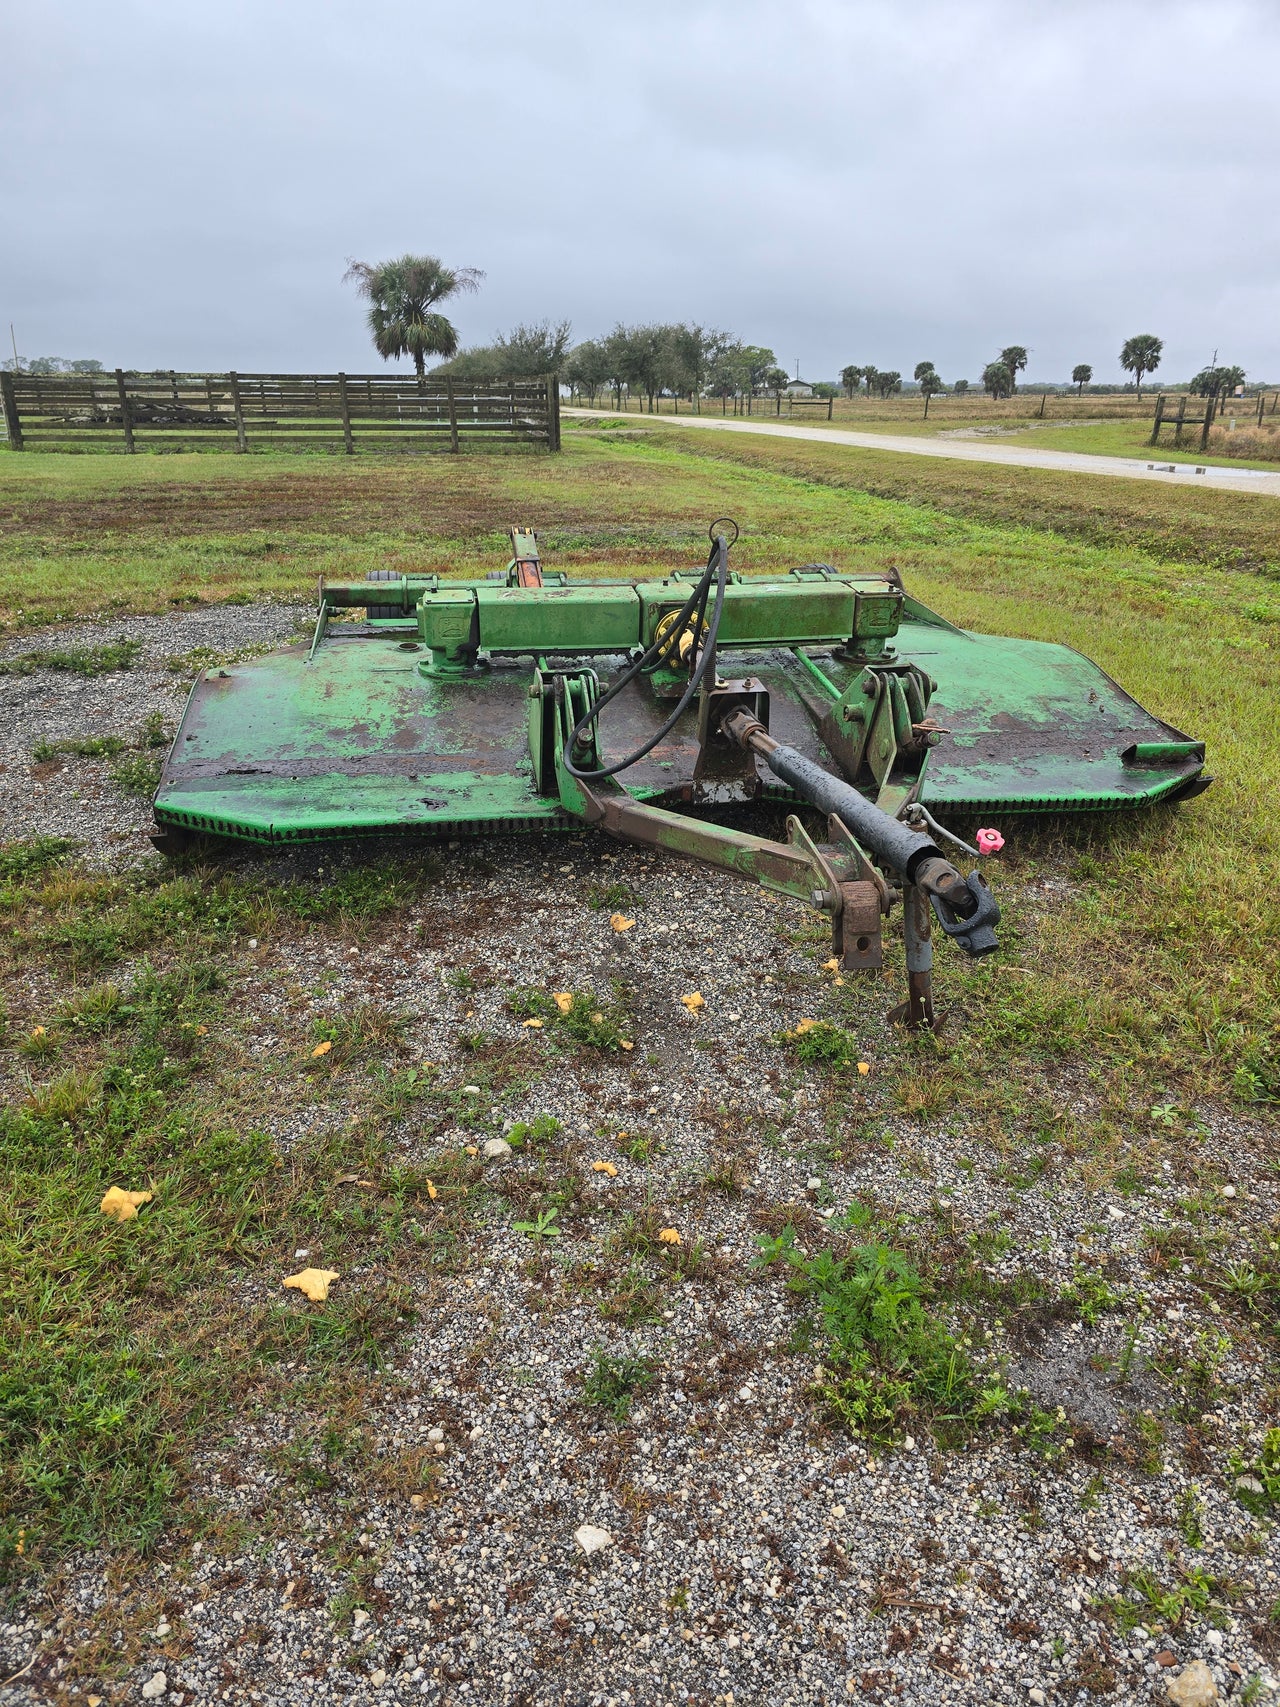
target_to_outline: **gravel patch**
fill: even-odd
[[[306,1406],[220,1421],[199,1460],[200,1527],[131,1567],[85,1555],[0,1626],[0,1677],[33,1666],[0,1690],[5,1705],[89,1696],[77,1657],[92,1638],[128,1660],[123,1679],[91,1686],[106,1701],[552,1705],[1165,1701],[1168,1681],[1201,1659],[1228,1700],[1255,1674],[1272,1689],[1271,1656],[1243,1607],[1125,1633],[1099,1607],[1139,1570],[1167,1585],[1184,1565],[1253,1585],[1245,1601],[1264,1610],[1280,1597],[1273,1540],[1235,1501],[1225,1466],[1233,1448],[1260,1443],[1260,1393],[1274,1389],[1274,1366],[1245,1334],[1222,1335],[1214,1410],[1184,1418],[1160,1369],[1202,1357],[1223,1323],[1177,1263],[1154,1276],[1144,1258],[1149,1234],[1184,1224],[1187,1183],[1178,1160],[1140,1193],[1093,1186],[1059,1154],[1032,1179],[1013,1181],[1007,1153],[956,1113],[914,1118],[889,1093],[900,1044],[886,1024],[887,982],[838,993],[804,912],[717,874],[577,835],[442,846],[440,880],[411,920],[238,943],[231,968],[246,1047],[268,1072],[297,1060],[315,1020],[371,1004],[406,1019],[406,1061],[437,1065],[439,1102],[406,1115],[392,1131],[398,1156],[416,1163],[511,1136],[513,1124],[551,1115],[561,1129],[546,1151],[495,1144],[485,1177],[501,1193],[463,1254],[423,1259],[414,1276],[415,1317],[394,1360],[367,1382],[351,1436],[358,1456],[297,1472],[315,1440]],[[928,1228],[989,1235],[982,1266],[993,1282],[1030,1274],[1061,1296],[1086,1270],[1131,1299],[1090,1322],[1067,1310],[1007,1324],[984,1352],[1061,1421],[1062,1452],[1039,1456],[999,1429],[948,1452],[923,1435],[887,1452],[826,1427],[811,1398],[817,1352],[804,1346],[802,1305],[775,1270],[753,1266],[760,1231],[790,1217],[811,1251],[824,1243],[824,1220],[856,1199]],[[0,835],[74,834],[103,866],[148,859],[145,808],[117,799],[87,761],[32,787],[29,746],[180,709],[165,657],[201,645],[243,649],[289,638],[297,612],[231,607],[61,631],[60,644],[136,637],[146,650],[136,669],[89,681],[52,674],[0,679],[0,728]],[[509,1009],[511,986],[605,991],[625,989],[634,1050],[567,1053]],[[1238,1236],[1276,1221],[1275,1176],[1254,1175],[1256,1129],[1208,1109],[1206,1151],[1236,1185],[1204,1207],[1215,1229]],[[628,1212],[673,1227],[702,1260],[633,1316],[617,1306],[626,1259],[609,1241]],[[798,1018],[840,1014],[872,1071],[836,1101],[829,1073],[798,1066],[777,1040]],[[443,1116],[469,1095],[472,1032],[526,1053],[518,1091],[484,1094],[478,1121]],[[339,1074],[327,1102],[280,1094],[269,1121],[283,1156],[309,1130],[339,1130],[349,1115]],[[649,1376],[618,1420],[583,1400],[583,1379],[598,1354],[647,1361]],[[586,1182],[552,1238],[533,1242],[515,1223],[537,1213],[543,1169]],[[307,882],[395,851],[322,848],[257,864]],[[616,933],[596,889],[616,882],[634,893],[635,928]],[[279,1252],[281,1267],[326,1264],[320,1246]],[[1201,1541],[1186,1543],[1178,1521],[1195,1503]],[[621,1135],[652,1140],[646,1160],[623,1153]],[[1156,1419],[1154,1456],[1142,1451],[1142,1418]]]
[[[132,741],[151,714],[158,713],[175,728],[196,669],[170,670],[166,662],[200,648],[239,655],[281,644],[295,635],[308,616],[306,607],[221,605],[154,616],[127,616],[38,631],[0,644],[0,664],[40,649],[97,647],[123,638],[142,647],[134,667],[94,677],[41,668],[28,675],[0,675],[0,840],[45,835],[76,838],[88,863],[102,868],[133,862],[147,850],[151,816],[149,804],[130,795],[109,781],[106,762],[66,756],[38,765],[31,758],[36,743],[86,739],[111,734]]]

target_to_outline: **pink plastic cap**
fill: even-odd
[[[998,853],[1005,845],[1004,838],[998,830],[992,829],[978,829],[976,836],[976,841],[979,852],[984,855]]]

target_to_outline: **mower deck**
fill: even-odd
[[[403,586],[403,615],[356,623],[323,618],[311,654],[297,647],[202,675],[191,695],[156,796],[156,817],[161,827],[269,842],[413,832],[456,835],[553,828],[572,824],[552,777],[535,777],[529,709],[537,664],[544,676],[593,669],[603,691],[630,660],[599,620],[584,648],[505,645],[445,664]],[[916,665],[937,683],[927,709],[936,730],[918,764],[912,795],[936,814],[1103,811],[1143,806],[1203,787],[1204,748],[1146,711],[1084,656],[1058,645],[964,633],[906,598],[894,638],[900,662]],[[767,690],[771,734],[831,770],[843,769],[818,726],[863,667],[828,639],[807,644],[721,647],[720,672],[758,681]],[[624,787],[635,799],[678,808],[700,799],[692,787],[698,751],[696,705],[663,742],[625,771]],[[661,725],[671,706],[642,679],[631,684],[600,718],[598,760],[606,765],[637,747]],[[603,604],[633,590],[631,583],[594,583],[564,589],[575,608],[584,593]],[[546,603],[557,591],[520,587],[507,596],[542,600],[535,640],[547,638]],[[794,798],[757,760],[757,797]],[[434,589],[456,602],[469,588],[492,598],[490,582],[450,582]],[[740,602],[759,586],[772,599],[787,577],[736,584]],[[878,782],[867,772],[850,778],[874,800]],[[868,593],[867,578],[837,584]]]

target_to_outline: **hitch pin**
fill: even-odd
[[[946,829],[918,802],[910,802],[904,806],[900,815],[913,829],[919,829],[922,821],[927,824],[934,832],[961,849],[977,860],[982,857],[978,850]]]

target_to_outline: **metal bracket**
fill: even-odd
[[[763,683],[754,677],[716,682],[713,687],[703,686],[698,703],[697,753],[691,784],[683,790],[684,797],[698,804],[757,800],[762,790],[754,754],[727,736],[722,727],[724,719],[737,709],[745,709],[767,729],[769,695]]]

